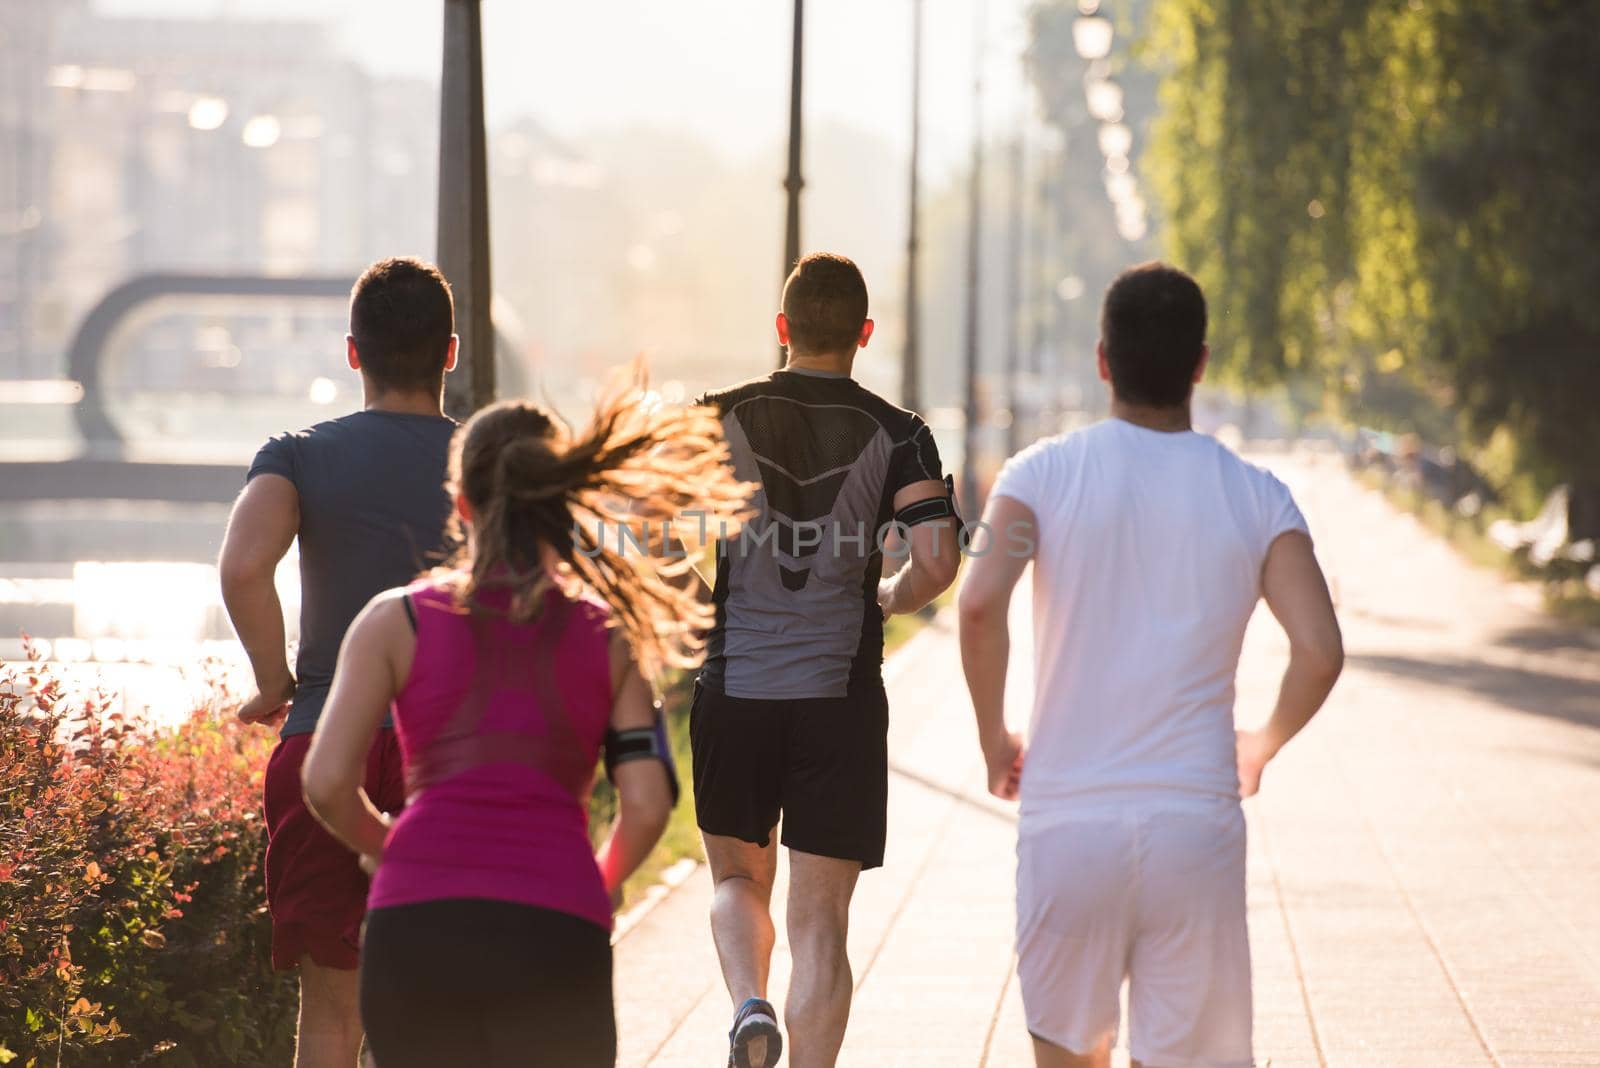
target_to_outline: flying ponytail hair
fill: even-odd
[[[587,429],[577,436],[553,413],[527,401],[504,401],[478,412],[456,435],[451,458],[451,483],[472,509],[472,528],[455,561],[457,602],[467,609],[481,608],[480,591],[508,590],[508,618],[521,622],[535,618],[552,583],[550,564],[558,560],[611,606],[614,624],[622,630],[643,673],[653,679],[664,667],[693,667],[704,648],[699,632],[711,626],[714,611],[697,597],[697,581],[682,581],[692,566],[688,557],[661,556],[667,529],[676,529],[686,514],[703,513],[695,528],[737,531],[752,487],[735,479],[717,411],[706,407],[667,407],[650,391],[644,366],[638,362],[611,375]]]

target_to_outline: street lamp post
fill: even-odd
[[[1063,355],[1053,347],[1049,330],[1053,319],[1056,228],[1060,225],[1060,212],[1052,191],[1050,177],[1058,142],[1048,135],[1037,154],[1034,181],[1035,213],[1034,224],[1029,228],[1031,275],[1026,287],[1029,310],[1027,339],[1024,348],[1034,387],[1034,431],[1042,436],[1053,432],[1054,405],[1051,400],[1056,385],[1057,369]]]
[[[786,217],[784,279],[800,259],[800,197],[804,184],[801,168],[802,136],[802,93],[804,0],[794,0],[791,71],[791,90],[789,118],[788,168],[784,185],[786,192]],[[778,367],[785,366],[786,354],[780,345],[778,356]]]
[[[1008,396],[1009,419],[1006,429],[1006,447],[1008,456],[1015,454],[1021,445],[1023,429],[1022,415],[1025,404],[1021,368],[1021,324],[1026,302],[1023,292],[1024,218],[1026,193],[1024,133],[1020,126],[1012,147],[1009,234],[1007,254],[1008,262],[1008,314],[1006,324],[1006,371],[1005,380]]]
[[[967,301],[965,329],[965,412],[963,433],[961,503],[966,509],[976,509],[978,502],[977,471],[978,436],[980,412],[979,395],[979,367],[981,295],[980,290],[983,136],[983,78],[986,8],[983,0],[979,0],[977,33],[975,38],[974,119],[969,190],[968,242],[966,270]]]
[[[1038,337],[1041,353],[1038,423],[1042,436],[1060,432],[1065,386],[1076,377],[1077,363],[1068,352],[1065,285],[1064,275],[1072,258],[1065,176],[1068,145],[1066,137],[1058,130],[1051,135],[1048,150],[1040,154],[1038,179],[1042,229],[1039,251],[1041,278]]]
[[[441,87],[437,254],[438,265],[452,285],[460,346],[459,367],[447,377],[446,410],[459,420],[494,401],[495,392],[495,349],[491,315],[491,286],[486,146],[480,0],[445,0]]]
[[[902,405],[915,412],[921,406],[918,287],[917,263],[919,236],[918,204],[920,149],[920,97],[924,0],[912,0],[913,27],[912,38],[912,120],[909,175],[909,214],[907,243],[905,333],[902,361]]]

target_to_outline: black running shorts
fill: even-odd
[[[860,686],[840,698],[766,700],[731,697],[703,683],[696,683],[691,712],[694,793],[700,830],[765,846],[782,814],[782,845],[808,854],[859,861],[864,870],[881,866],[885,847],[887,795],[887,699],[881,684]]]
[[[361,951],[360,1010],[375,1063],[383,1068],[440,1068],[447,1065],[498,1068],[550,1065],[562,1068],[613,1068],[616,1056],[610,932],[590,921],[551,909],[486,899],[446,899],[374,909],[368,912]]]

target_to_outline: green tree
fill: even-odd
[[[1580,0],[1413,0],[1405,4],[1367,0],[1156,0],[1140,55],[1162,73],[1159,116],[1145,169],[1165,211],[1167,252],[1196,272],[1212,298],[1217,364],[1228,377],[1248,385],[1292,382],[1298,394],[1319,393],[1326,409],[1422,427],[1452,426],[1468,444],[1515,441],[1518,467],[1548,481],[1593,482],[1600,465],[1600,204],[1587,186],[1600,161],[1600,111],[1594,104],[1600,58],[1600,6]]]

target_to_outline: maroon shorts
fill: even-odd
[[[272,958],[275,969],[291,969],[308,955],[317,965],[353,971],[358,965],[360,930],[365,914],[369,879],[360,869],[357,855],[330,835],[305,806],[300,772],[313,735],[299,734],[282,739],[271,755],[265,777],[264,804],[268,835],[266,859],[266,893],[272,920]],[[404,803],[404,782],[400,750],[393,729],[382,729],[369,755],[364,788],[375,806],[387,813],[399,812]]]

